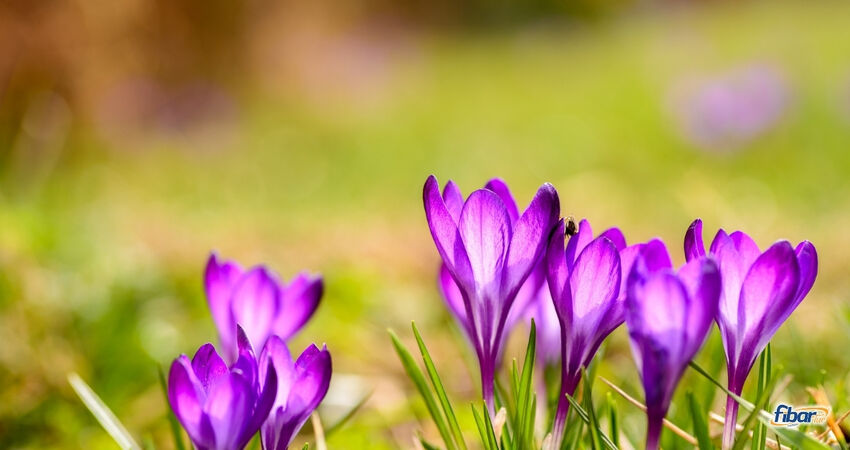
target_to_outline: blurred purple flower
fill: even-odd
[[[323,292],[322,278],[301,273],[296,276],[288,285],[284,285],[277,276],[264,266],[257,266],[245,271],[236,262],[221,260],[216,253],[212,253],[207,264],[205,274],[205,289],[209,306],[220,337],[224,357],[230,361],[236,356],[236,346],[234,340],[236,326],[241,324],[254,348],[263,348],[269,336],[276,335],[285,341],[302,328],[316,310]]]
[[[748,235],[740,231],[729,234],[720,228],[711,244],[710,253],[716,260],[722,276],[723,284],[716,320],[719,326],[726,353],[728,385],[729,390],[740,396],[747,377],[756,359],[782,324],[791,314],[811,289],[817,275],[818,265],[816,249],[810,241],[803,241],[794,248],[788,241],[780,240],[763,252]],[[687,230],[684,243],[686,256],[689,261],[704,256],[705,252],[702,236],[702,220],[696,219]],[[724,448],[730,448],[734,440],[738,403],[730,396],[727,400],[726,422],[724,432]]]
[[[686,136],[698,146],[714,149],[730,149],[744,144],[765,132],[775,125],[787,108],[789,101],[789,89],[781,72],[770,66],[753,65],[719,76],[698,81],[687,88],[679,89],[674,99],[675,112]]]
[[[262,427],[262,441],[264,450],[285,450],[309,417],[322,401],[328,389],[332,372],[332,364],[330,354],[325,345],[321,350],[313,344],[307,347],[294,363],[284,341],[276,336],[270,336],[260,357],[260,378],[266,375],[266,368],[277,372],[277,394],[269,415]]]
[[[658,448],[662,425],[676,387],[684,371],[705,340],[718,307],[718,300],[721,289],[721,278],[716,264],[709,258],[704,257],[691,260],[677,272],[673,269],[668,252],[663,242],[656,239],[644,245],[627,280],[626,319],[632,350],[644,386],[648,426],[646,448],[651,450]]]
[[[458,317],[468,336],[471,336],[479,362],[483,397],[493,411],[494,375],[500,354],[509,314],[520,289],[543,254],[547,237],[556,223],[559,212],[559,202],[556,190],[549,183],[541,186],[525,212],[520,216],[507,186],[499,180],[490,181],[487,189],[475,190],[465,201],[457,185],[449,181],[441,195],[437,179],[432,175],[426,181],[423,194],[424,207],[431,234],[448,272],[460,291],[464,315]],[[460,311],[456,295],[451,295],[447,298],[451,311]]]
[[[559,323],[561,360],[561,386],[553,430],[555,446],[559,446],[562,438],[569,405],[565,394],[573,394],[581,376],[581,368],[589,365],[603,340],[624,321],[624,295],[621,287],[642,244],[627,247],[625,238],[618,228],[607,229],[594,240],[592,229],[587,220],[582,220],[579,225],[578,233],[570,237],[564,249],[565,224],[562,219],[551,236],[546,257],[549,288]]]
[[[199,348],[191,362],[186,355],[181,355],[172,363],[169,375],[168,390],[169,403],[194,444],[199,450],[225,450],[242,449],[257,432],[271,410],[278,387],[278,377],[273,367],[263,368],[262,375],[265,379],[261,386],[256,358],[247,337],[241,328],[237,326],[238,357],[233,365],[228,368],[211,343],[206,344]]]

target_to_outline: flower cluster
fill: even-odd
[[[263,265],[244,271],[236,262],[220,260],[216,254],[211,254],[205,273],[205,290],[210,309],[219,334],[221,354],[209,343],[200,347],[191,360],[185,354],[178,357],[171,366],[168,381],[168,399],[177,417],[198,449],[221,450],[243,449],[259,430],[263,448],[267,450],[285,450],[327,393],[332,371],[331,357],[326,347],[308,346],[294,362],[286,343],[312,316],[322,296],[323,287],[321,278],[300,274],[286,286]],[[258,359],[254,349],[261,349]]]
[[[817,253],[808,240],[794,247],[787,241],[777,242],[763,252],[746,233],[719,231],[707,253],[702,243],[702,221],[696,220],[687,231],[684,243],[687,264],[675,269],[665,243],[658,239],[629,245],[619,228],[611,228],[594,237],[589,221],[582,220],[575,231],[573,223],[561,220],[558,192],[549,184],[542,185],[522,215],[506,184],[496,178],[464,199],[458,187],[450,180],[441,191],[435,176],[425,182],[423,198],[428,226],[443,263],[438,277],[447,304],[471,343],[480,366],[482,395],[492,415],[495,375],[500,366],[503,345],[514,326],[532,316],[542,339],[538,352],[548,362],[559,362],[561,370],[559,398],[548,448],[561,448],[569,404],[567,397],[573,395],[581,377],[608,335],[625,322],[635,361],[643,384],[648,421],[647,448],[658,448],[662,424],[681,376],[704,342],[714,321],[719,325],[726,352],[729,390],[739,395],[754,362],[774,334],[812,288],[817,272]],[[731,447],[736,427],[737,402],[729,398],[723,448]]]

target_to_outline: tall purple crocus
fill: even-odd
[[[205,289],[209,306],[218,331],[224,357],[230,361],[236,356],[236,345],[233,338],[237,324],[243,327],[250,341],[255,348],[262,349],[270,335],[276,335],[286,340],[300,330],[316,310],[323,292],[322,278],[303,274],[298,275],[287,285],[280,281],[277,276],[264,266],[257,266],[244,271],[236,262],[221,260],[216,253],[211,253],[205,271]]]
[[[499,348],[503,348],[505,343],[514,327],[526,318],[538,302],[538,297],[544,289],[546,281],[545,268],[542,257],[520,288],[511,307],[504,325],[504,330]],[[453,278],[446,264],[442,263],[440,268],[439,279],[440,288],[449,310],[458,322],[469,340],[474,343],[475,338],[473,325],[466,314],[462,291]],[[508,186],[501,179],[495,178],[488,181],[484,188],[497,194],[504,204],[513,223],[519,219],[519,210]],[[444,191],[457,188],[455,184],[450,181]],[[497,369],[501,364],[501,353],[497,358],[495,366]]]
[[[658,448],[662,426],[676,387],[684,371],[705,340],[718,307],[721,285],[720,274],[716,265],[710,258],[692,259],[677,272],[673,270],[669,255],[662,241],[655,239],[644,245],[627,280],[626,319],[632,350],[644,386],[648,426],[646,448],[650,450]]]
[[[624,278],[642,244],[626,247],[626,241],[621,231],[615,227],[607,230],[594,239],[591,227],[587,220],[581,220],[577,234],[569,238],[565,250],[564,246],[565,224],[563,219],[551,236],[546,257],[548,283],[560,326],[561,374],[561,386],[553,430],[554,441],[557,447],[562,440],[569,404],[565,394],[573,395],[581,376],[581,369],[588,366],[604,339],[624,321],[624,296],[620,294]]]
[[[285,450],[309,417],[322,401],[328,389],[332,372],[331,356],[326,347],[320,349],[314,345],[308,346],[294,362],[284,341],[276,336],[270,336],[260,358],[260,369],[261,379],[266,373],[266,369],[277,372],[277,393],[270,413],[261,430],[263,446],[264,450]]]
[[[466,319],[463,323],[467,333],[472,339],[480,366],[483,397],[493,411],[494,374],[501,351],[507,318],[518,292],[544,251],[547,237],[557,221],[560,207],[557,192],[549,183],[542,185],[524,213],[513,217],[505,198],[511,194],[500,191],[504,183],[475,191],[465,200],[454,182],[448,182],[442,195],[436,177],[430,176],[425,183],[423,197],[426,216],[432,236],[448,272],[460,290]]]
[[[775,243],[763,252],[748,235],[740,231],[728,234],[721,228],[717,233],[710,247],[710,254],[717,261],[723,280],[723,288],[720,298],[720,306],[716,316],[726,353],[728,386],[729,390],[740,396],[746,379],[758,356],[782,324],[793,312],[810,290],[816,278],[818,265],[816,249],[810,241],[803,241],[794,248],[790,242],[782,240]],[[705,252],[702,236],[702,220],[696,219],[686,233],[684,245],[688,261],[704,256]],[[723,442],[724,448],[730,448],[734,444],[738,404],[732,397],[728,397]]]
[[[227,450],[242,449],[258,431],[272,408],[278,389],[278,377],[274,367],[258,369],[257,361],[247,337],[241,327],[237,327],[238,356],[234,364],[228,367],[210,343],[199,348],[191,361],[183,354],[173,362],[169,373],[168,392],[169,403],[198,450]],[[259,382],[262,371],[263,383]]]

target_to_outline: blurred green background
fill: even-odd
[[[563,214],[589,218],[597,229],[619,225],[631,242],[662,236],[680,263],[683,232],[696,216],[705,219],[707,241],[718,227],[747,230],[763,247],[780,238],[814,241],[820,254],[820,274],[813,291],[774,340],[774,361],[794,377],[782,398],[808,403],[805,387],[823,383],[840,413],[850,405],[844,390],[850,357],[846,355],[850,254],[850,4],[838,1],[690,2],[587,0],[392,2],[141,1],[111,3],[64,0],[43,3],[14,0],[0,5],[0,448],[116,448],[66,383],[68,372],[79,372],[139,439],[160,448],[172,448],[156,368],[216,337],[202,291],[202,268],[211,249],[248,265],[265,262],[287,279],[302,269],[324,274],[328,290],[315,317],[291,344],[299,351],[310,342],[326,342],[334,357],[335,379],[321,413],[329,424],[370,392],[365,408],[329,438],[330,448],[412,448],[416,429],[435,436],[390,346],[385,330],[391,326],[410,343],[409,321],[415,318],[461,408],[477,391],[463,343],[442,304],[436,285],[437,257],[422,213],[421,188],[428,174],[457,181],[466,193],[498,175],[508,182],[522,205],[545,180],[559,189]],[[789,105],[773,127],[733,149],[704,149],[691,142],[678,125],[670,98],[682,81],[756,63],[778,67],[789,85]],[[641,392],[623,328],[614,333],[599,371],[639,397]],[[625,433],[641,443],[644,417],[621,401]],[[723,376],[716,335],[699,357]],[[707,392],[703,381],[689,374],[684,384]],[[688,417],[675,405],[670,417]],[[668,447],[683,444],[667,435]]]

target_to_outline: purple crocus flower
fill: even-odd
[[[331,356],[325,345],[321,350],[312,344],[303,351],[294,363],[283,340],[276,336],[270,336],[260,357],[261,377],[265,374],[265,367],[277,371],[277,393],[270,413],[261,430],[263,446],[264,450],[285,450],[311,414],[318,406],[324,398],[329,386],[332,370]]]
[[[300,330],[316,310],[323,292],[322,278],[303,274],[298,275],[287,285],[281,282],[276,275],[264,266],[257,266],[244,271],[236,262],[222,260],[213,252],[208,261],[205,272],[205,289],[209,306],[219,334],[224,357],[230,361],[236,356],[236,346],[233,338],[237,324],[243,327],[250,341],[255,348],[262,349],[269,336],[276,335],[286,340]]]
[[[763,252],[748,235],[738,230],[729,234],[720,228],[711,244],[710,253],[716,260],[723,278],[723,287],[716,319],[720,329],[727,360],[728,389],[740,396],[745,381],[757,358],[781,325],[793,312],[810,290],[816,278],[818,266],[816,249],[810,241],[803,241],[795,247],[788,241],[780,240]],[[696,219],[686,233],[684,245],[688,261],[706,255],[702,237],[702,220]],[[738,403],[730,396],[727,400],[726,420],[723,443],[725,448],[730,448],[734,442]]]
[[[241,327],[237,327],[238,356],[235,363],[228,368],[211,343],[206,344],[199,348],[191,361],[183,354],[173,362],[169,373],[168,392],[169,403],[198,450],[225,450],[242,449],[257,432],[273,406],[278,387],[278,377],[274,367],[262,368],[264,380],[261,386],[257,362],[247,337]]]
[[[697,145],[711,149],[730,149],[743,145],[773,127],[779,120],[789,104],[789,89],[782,73],[775,68],[768,65],[750,65],[722,74],[691,82],[691,86],[680,88],[675,99],[676,115],[686,136]]]
[[[720,274],[716,264],[709,258],[692,259],[677,272],[673,270],[669,255],[662,241],[655,239],[644,245],[627,280],[626,319],[632,350],[644,386],[648,426],[646,448],[650,450],[657,449],[664,419],[669,408],[675,388],[688,364],[705,341],[718,306],[721,284]]]
[[[581,368],[589,365],[603,340],[624,321],[624,297],[621,293],[621,287],[641,244],[626,247],[626,241],[621,231],[615,227],[607,230],[594,239],[591,227],[587,220],[581,220],[577,234],[569,238],[565,250],[564,245],[565,225],[563,219],[551,236],[546,257],[549,288],[560,325],[561,385],[559,399],[553,429],[554,443],[559,446],[562,438],[569,405],[565,394],[573,395],[581,376]]]
[[[436,177],[430,176],[424,186],[423,199],[426,216],[433,239],[450,275],[460,290],[466,319],[462,322],[467,333],[472,339],[480,366],[483,396],[492,411],[493,402],[494,374],[501,351],[507,318],[518,292],[544,252],[546,240],[557,220],[559,212],[559,201],[554,186],[543,184],[523,214],[512,217],[511,209],[505,198],[511,194],[500,190],[505,183],[491,185],[491,189],[476,190],[465,200],[454,182],[448,182],[442,195]]]

